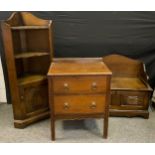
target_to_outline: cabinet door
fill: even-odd
[[[143,106],[144,100],[144,96],[142,96],[134,94],[125,94],[121,95],[121,105],[130,105],[135,106],[133,105],[138,106]]]
[[[40,113],[44,111],[45,110],[47,110],[49,106],[48,105],[48,88],[47,83],[45,84],[41,84],[33,85],[26,87],[21,88],[20,91],[22,98],[23,101],[21,102],[24,104],[25,110],[27,116],[32,115],[33,115],[34,112],[34,116],[37,111],[37,113],[41,112]]]
[[[122,108],[126,108],[130,110],[131,109],[145,109],[147,108],[149,103],[148,94],[147,92],[139,91],[122,91],[118,92],[120,95],[120,103]]]
[[[111,94],[111,101],[110,108],[112,109],[129,110],[140,110],[147,109],[149,104],[149,92],[145,91],[146,92],[142,91],[112,91]]]

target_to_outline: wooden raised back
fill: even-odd
[[[48,20],[41,19],[37,17],[30,13],[26,12],[14,12],[6,22],[7,23],[11,26],[45,26],[51,23],[51,22],[52,21]]]
[[[141,77],[142,75],[147,76],[145,75],[144,66],[142,62],[138,60],[134,60],[130,58],[120,55],[112,54],[114,55],[110,55],[103,57],[103,62],[105,62],[105,63],[109,68],[112,72],[114,77]],[[146,78],[145,76],[144,78]]]

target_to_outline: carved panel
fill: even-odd
[[[44,108],[48,107],[48,92],[47,85],[43,84],[45,85],[36,86],[32,86],[23,88],[23,94],[24,92],[23,99],[25,104],[26,112],[26,113],[30,113]]]
[[[121,104],[124,105],[138,105],[142,106],[144,101],[144,97],[143,96],[139,96],[135,94],[136,95],[121,95]]]

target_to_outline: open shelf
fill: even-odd
[[[45,52],[22,52],[24,53],[20,53],[15,55],[15,59],[25,58],[36,57],[49,55],[49,53]]]
[[[48,29],[48,26],[14,26],[10,28],[13,30],[20,30],[33,29]]]
[[[19,78],[18,79],[18,84],[21,85],[25,85],[30,84],[36,82],[42,81],[47,79],[46,75],[26,75],[26,76]]]

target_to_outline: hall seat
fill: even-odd
[[[112,72],[111,89],[110,115],[113,116],[126,116],[130,117],[135,116],[141,116],[145,118],[149,118],[149,114],[148,110],[152,89],[149,85],[148,80],[148,75],[146,74],[145,65],[139,60],[132,59],[125,56],[113,54],[103,57],[103,61],[109,68]]]

